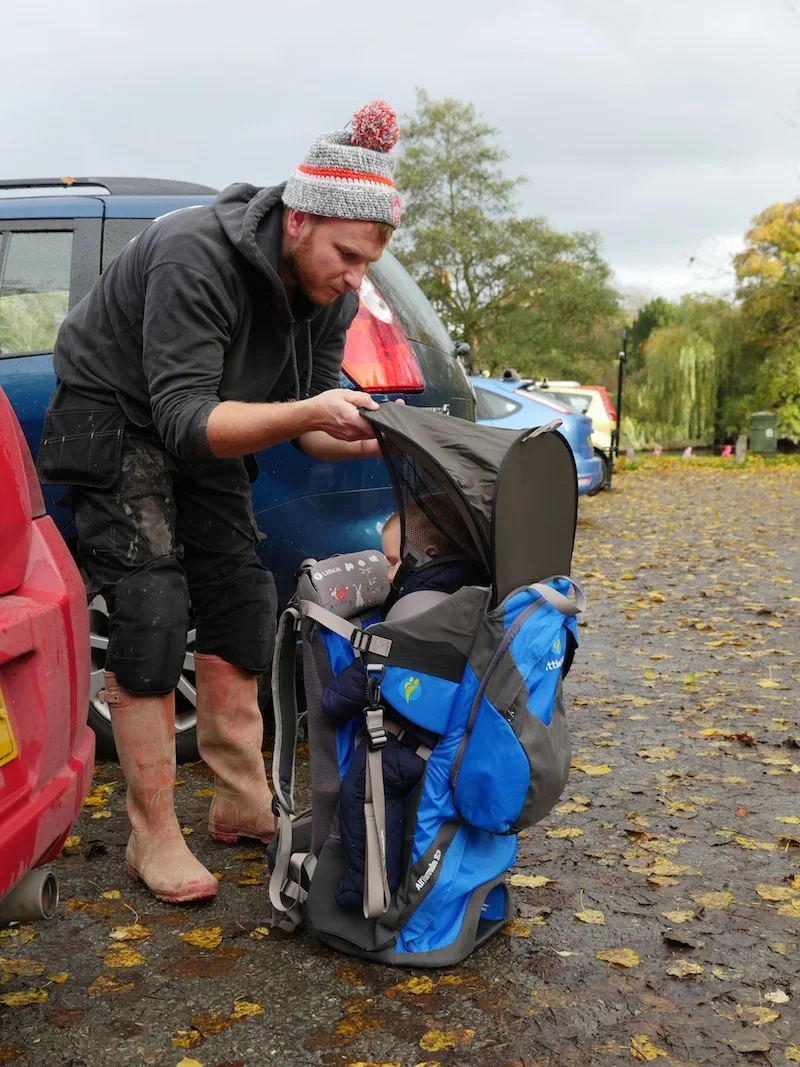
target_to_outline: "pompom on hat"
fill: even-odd
[[[395,112],[385,101],[374,101],[355,113],[348,128],[321,135],[315,142],[286,185],[282,199],[287,207],[322,216],[385,223],[394,228],[399,227],[401,215],[399,197],[393,182],[394,158],[389,154],[399,139],[399,128]]]

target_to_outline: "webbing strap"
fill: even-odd
[[[386,814],[381,747],[368,747],[366,756],[365,797],[364,809],[366,828],[365,868],[363,902],[363,913],[366,918],[377,918],[387,911],[391,902],[386,866]],[[381,708],[366,711],[368,743],[370,735],[379,735],[383,727],[383,713]]]
[[[276,637],[271,684],[275,733],[271,771],[275,795],[285,817],[294,812],[294,786],[298,714],[295,679],[298,632],[302,615],[294,608],[290,607],[282,613]]]
[[[339,635],[349,642],[359,654],[370,653],[386,658],[391,652],[392,643],[390,639],[370,634],[326,609],[309,600],[300,600],[299,605],[304,615],[325,628]]]
[[[290,880],[290,871],[292,859],[292,817],[287,813],[280,821],[277,852],[274,867],[271,873],[269,884],[269,898],[275,913],[279,913],[284,916],[283,923],[292,929],[296,929],[302,922],[302,910],[300,906],[306,895],[300,886],[299,875],[295,881]]]
[[[585,609],[587,601],[584,593],[581,587],[567,576],[561,575],[554,575],[541,582],[532,584],[529,588],[534,590],[548,603],[562,614],[566,616],[572,616],[576,615]],[[547,584],[557,580],[563,580],[568,582],[575,594],[575,601],[571,600]]]
[[[389,719],[385,719],[383,723],[384,729],[399,739],[397,740],[402,740],[404,736],[413,737],[411,733],[395,722]],[[420,756],[426,763],[432,753],[432,749],[425,744],[421,743],[414,751],[416,755]]]

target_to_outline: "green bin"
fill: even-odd
[[[750,451],[754,453],[767,454],[773,454],[777,452],[777,414],[767,411],[753,413],[750,418]]]

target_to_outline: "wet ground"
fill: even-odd
[[[522,837],[511,885],[518,918],[462,966],[443,972],[394,970],[343,958],[303,936],[260,928],[267,913],[263,849],[219,846],[203,829],[211,783],[203,766],[179,768],[178,811],[190,844],[221,880],[218,900],[183,909],[160,904],[123,876],[124,796],[117,767],[103,763],[69,848],[57,863],[64,903],[57,918],[46,925],[0,930],[0,1064],[58,1067],[263,1067],[409,1067],[660,1064],[800,1063],[800,467],[730,471],[673,461],[619,476],[612,493],[582,502],[574,571],[591,600],[568,688],[573,700],[574,771],[558,809]]]

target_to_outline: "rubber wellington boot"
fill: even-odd
[[[198,747],[201,757],[215,774],[215,788],[209,815],[209,831],[216,840],[232,843],[243,837],[269,841],[275,833],[275,821],[272,811],[272,794],[268,785],[262,752],[263,721],[258,702],[258,684],[256,676],[214,655],[195,653],[197,733]]]
[[[106,672],[104,697],[109,706],[115,742],[120,763],[127,782],[127,809],[132,828],[126,851],[126,863],[129,876],[142,881],[158,899],[173,903],[202,900],[215,897],[218,887],[217,880],[190,852],[175,815],[173,799],[176,764],[174,732],[175,727],[174,694],[163,696],[138,695],[121,688],[112,672]]]

